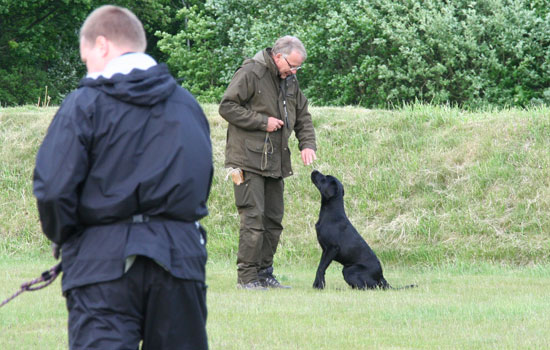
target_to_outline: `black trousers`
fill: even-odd
[[[208,349],[206,329],[207,310],[206,305],[206,285],[201,282],[177,279],[172,276],[159,265],[149,258],[138,256],[129,271],[118,280],[88,285],[72,289],[67,292],[66,299],[69,316],[69,345],[71,350],[82,349],[121,349],[136,350],[143,339],[142,349],[154,350],[159,349],[190,349],[197,350]]]

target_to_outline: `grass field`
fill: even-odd
[[[208,329],[210,348],[242,350],[255,349],[294,349],[298,350],[335,349],[544,349],[550,348],[550,300],[547,295],[550,284],[550,266],[522,267],[510,267],[482,264],[445,266],[434,268],[411,268],[403,267],[385,270],[387,279],[396,286],[415,282],[419,288],[397,291],[356,291],[348,289],[337,266],[332,266],[327,273],[327,290],[317,291],[311,288],[315,270],[312,266],[282,266],[279,278],[293,286],[293,290],[260,292],[241,291],[236,289],[232,263],[210,262],[208,266]],[[40,349],[67,349],[65,298],[61,296],[59,280],[53,285],[41,291],[24,293],[0,310],[0,348],[9,350]],[[43,256],[16,258],[0,258],[0,296],[11,294],[23,280],[30,280],[51,266],[51,259]]]
[[[550,109],[467,112],[452,108],[415,105],[392,111],[370,110],[355,108],[311,108],[319,145],[315,168],[338,177],[346,188],[345,204],[348,216],[376,252],[385,267],[386,279],[397,286],[416,282],[420,287],[411,290],[358,292],[347,289],[337,264],[327,271],[327,290],[320,292],[311,288],[320,252],[313,229],[319,211],[319,194],[308,178],[312,169],[299,163],[296,141],[292,141],[294,176],[286,180],[284,232],[275,263],[277,276],[294,287],[291,291],[271,291],[263,294],[238,291],[235,287],[236,273],[234,263],[237,248],[238,222],[231,185],[222,166],[226,124],[217,114],[216,105],[203,105],[211,124],[216,172],[209,202],[210,215],[202,221],[209,233],[208,296],[209,317],[208,326],[211,349],[550,349],[550,297],[550,151]],[[41,234],[32,191],[32,172],[35,154],[55,110],[22,107],[0,109],[0,300],[15,292],[20,284],[35,277],[55,263],[48,256],[48,243]],[[66,349],[66,313],[58,282],[40,292],[25,293],[0,310],[0,349]]]

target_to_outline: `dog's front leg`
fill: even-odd
[[[330,247],[330,246],[323,250],[320,262],[317,271],[315,280],[313,284],[313,288],[320,289],[324,289],[325,285],[325,274],[326,270],[329,266],[332,261],[337,256],[339,249],[338,247]]]

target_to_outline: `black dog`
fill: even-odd
[[[325,286],[325,271],[333,260],[343,264],[343,275],[345,280],[352,288],[363,289],[373,289],[377,288],[384,289],[392,288],[384,278],[380,262],[374,252],[353,226],[345,213],[343,197],[344,189],[340,181],[331,175],[326,176],[315,170],[311,174],[312,181],[321,193],[322,199],[319,219],[316,225],[317,238],[322,250],[322,254],[313,287],[322,290]],[[414,287],[413,284],[404,288]]]

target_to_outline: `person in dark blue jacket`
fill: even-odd
[[[142,340],[143,349],[207,349],[205,265],[207,257],[205,232],[198,221],[207,215],[207,202],[213,174],[211,141],[208,122],[200,106],[190,93],[178,85],[165,66],[144,53],[146,46],[145,34],[140,20],[127,9],[109,5],[98,8],[88,16],[80,31],[80,53],[89,73],[78,88],[66,97],[53,119],[37,155],[34,173],[34,190],[43,232],[61,250],[63,274],[62,287],[69,315],[69,345],[71,349],[137,349]]]

